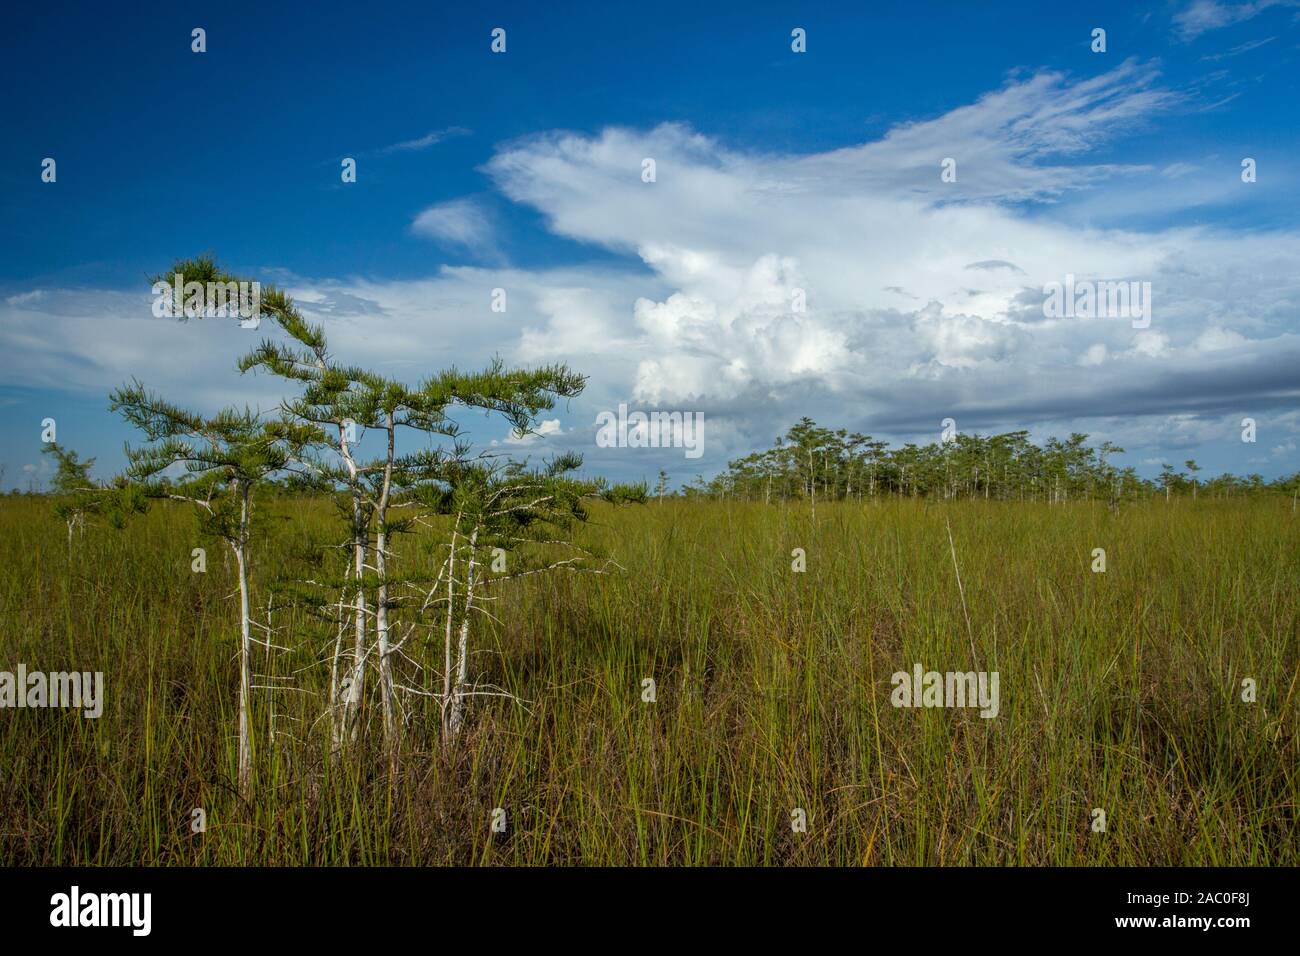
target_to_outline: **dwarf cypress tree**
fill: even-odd
[[[202,529],[228,543],[237,562],[240,600],[238,778],[240,793],[247,797],[251,791],[252,747],[250,712],[251,675],[250,550],[255,493],[260,483],[277,473],[292,469],[318,435],[315,429],[289,420],[264,421],[255,411],[228,408],[209,418],[183,409],[150,392],[138,381],[113,391],[110,406],[143,433],[148,443],[138,447],[126,446],[128,465],[124,479],[142,489],[148,497],[184,501],[196,508]],[[177,466],[182,467],[187,479],[179,483],[165,482],[163,473]]]

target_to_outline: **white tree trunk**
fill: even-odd
[[[466,575],[465,600],[459,627],[458,640],[455,690],[452,699],[452,709],[450,723],[450,729],[453,736],[457,734],[463,725],[468,679],[468,637],[470,625],[470,615],[474,595],[476,563],[475,553],[478,531],[476,527],[469,537],[469,554]]]
[[[340,662],[346,625],[344,614],[344,594],[341,592],[337,608],[338,620],[336,638],[331,659],[329,706],[331,733],[331,758],[338,751],[342,743],[344,722],[342,718],[339,680]]]
[[[238,752],[238,781],[240,794],[247,798],[251,790],[252,755],[251,750],[251,731],[249,710],[251,687],[251,646],[249,593],[247,563],[248,491],[242,490],[239,537],[234,547],[238,570],[240,598],[240,620],[241,630]]]
[[[455,562],[457,539],[457,531],[460,519],[459,513],[452,528],[448,561],[447,590],[447,600],[444,641],[444,675],[442,701],[442,734],[444,742],[449,739],[450,733],[449,723],[452,688],[452,643],[453,621],[455,615],[454,602]]]
[[[355,740],[358,729],[358,719],[364,685],[364,671],[367,627],[366,618],[367,605],[364,587],[361,582],[364,576],[366,551],[363,531],[360,526],[361,520],[361,506],[359,492],[354,497],[354,518],[356,530],[354,540],[354,571],[358,582],[354,600],[354,641],[352,671],[345,711],[350,739]]]
[[[358,483],[358,471],[345,435],[344,427],[340,425],[340,449],[352,483],[353,544],[353,571],[356,577],[357,587],[354,599],[354,640],[352,670],[344,712],[349,740],[355,740],[359,729],[359,714],[364,688],[367,625],[366,616],[367,606],[364,585],[367,534],[363,522],[362,494]]]
[[[387,611],[388,589],[386,580],[387,540],[385,525],[391,484],[394,450],[394,431],[392,414],[388,413],[386,420],[388,445],[383,484],[376,512],[377,532],[375,557],[376,571],[380,580],[377,590],[376,611],[376,632],[379,673],[379,688],[381,700],[385,742],[390,761],[390,769],[395,771],[398,740],[394,709],[392,667],[388,637],[388,618]]]

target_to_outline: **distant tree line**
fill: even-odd
[[[1030,441],[1026,430],[988,436],[954,433],[950,440],[923,445],[908,443],[896,448],[861,433],[823,427],[804,416],[769,448],[730,462],[727,470],[708,482],[701,477],[684,489],[685,496],[770,502],[796,500],[862,500],[887,496],[942,499],[973,498],[1060,503],[1073,500],[1098,499],[1113,502],[1160,496],[1168,499],[1174,496],[1225,498],[1271,492],[1295,496],[1300,488],[1300,472],[1267,483],[1260,474],[1198,478],[1201,467],[1193,460],[1185,461],[1186,472],[1166,463],[1155,480],[1142,479],[1132,467],[1117,467],[1113,459],[1125,450],[1109,442],[1089,446],[1087,433],[1073,433],[1064,441],[1052,437],[1040,446]]]

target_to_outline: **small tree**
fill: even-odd
[[[425,595],[423,610],[442,603],[443,687],[440,697],[443,740],[454,738],[462,729],[468,698],[482,695],[511,696],[500,687],[471,684],[469,672],[470,638],[474,614],[486,615],[487,591],[506,581],[549,571],[604,573],[612,564],[607,557],[572,540],[575,526],[588,519],[585,501],[598,497],[612,503],[645,502],[647,490],[643,484],[608,486],[603,481],[577,478],[573,474],[582,464],[581,456],[571,453],[556,457],[538,469],[515,462],[502,463],[484,455],[474,462],[456,461],[439,478],[419,488],[416,496],[431,514],[451,517],[450,525],[437,547],[445,553],[437,577]]]
[[[1157,480],[1158,484],[1164,490],[1167,502],[1169,501],[1172,489],[1178,483],[1179,477],[1173,470],[1172,465],[1166,462],[1161,465],[1160,475]]]
[[[1103,441],[1097,452],[1097,476],[1105,489],[1109,500],[1109,507],[1112,512],[1117,512],[1122,498],[1122,486],[1119,472],[1109,461],[1109,456],[1124,453],[1125,449],[1109,441]]]
[[[669,476],[666,471],[661,469],[658,474],[658,478],[655,490],[655,495],[661,505],[666,494],[669,480]]]
[[[1193,500],[1196,500],[1199,482],[1196,476],[1198,472],[1203,469],[1193,460],[1188,460],[1184,462],[1190,474],[1190,483],[1192,488]]]
[[[74,530],[84,532],[86,516],[101,514],[105,509],[107,503],[103,490],[88,476],[95,461],[94,457],[81,462],[75,451],[65,449],[56,443],[52,443],[44,449],[45,453],[53,455],[58,463],[52,483],[52,491],[58,496],[54,508],[54,513],[66,523],[68,547],[71,552]]]
[[[240,601],[238,779],[240,793],[247,797],[251,791],[252,747],[250,709],[251,678],[250,549],[255,490],[264,479],[289,468],[319,436],[315,429],[284,420],[267,422],[250,410],[226,409],[209,418],[181,409],[152,394],[137,381],[112,392],[111,407],[144,433],[150,445],[127,449],[128,468],[125,478],[142,486],[147,496],[187,502],[196,508],[203,530],[227,542],[237,562]],[[190,479],[176,486],[164,480],[162,472],[180,465]]]

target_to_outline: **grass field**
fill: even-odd
[[[624,570],[603,576],[553,574],[513,582],[477,645],[474,671],[524,699],[478,698],[455,745],[439,744],[437,710],[410,696],[399,775],[391,782],[377,746],[332,763],[321,722],[329,632],[304,616],[277,613],[275,642],[289,648],[267,664],[294,689],[275,694],[276,746],[265,692],[257,697],[256,797],[245,803],[234,790],[238,631],[233,564],[209,541],[207,574],[192,573],[190,549],[200,545],[190,511],[162,504],[123,532],[93,526],[68,549],[63,526],[39,497],[0,498],[0,669],[104,671],[108,700],[98,721],[60,710],[0,710],[0,864],[20,864],[871,864],[1251,865],[1299,863],[1300,523],[1287,500],[1150,501],[1112,513],[1102,504],[896,501],[785,506],[677,501],[597,510],[582,535],[603,541]],[[891,675],[919,664],[938,671],[990,670],[1000,673],[1000,713],[891,707]],[[332,521],[324,502],[274,504],[289,521],[253,558],[262,587],[300,527]],[[807,573],[792,572],[792,549],[806,549]],[[1106,573],[1091,571],[1093,548],[1106,549]],[[192,809],[205,809],[206,832],[192,833]],[[506,832],[492,832],[493,809],[505,809]],[[1257,701],[1242,701],[1244,678],[1257,682]],[[655,680],[656,701],[643,702],[643,679]],[[806,833],[791,828],[795,808],[805,811]],[[1105,831],[1094,830],[1094,809],[1105,810]],[[953,567],[955,550],[970,626]]]

